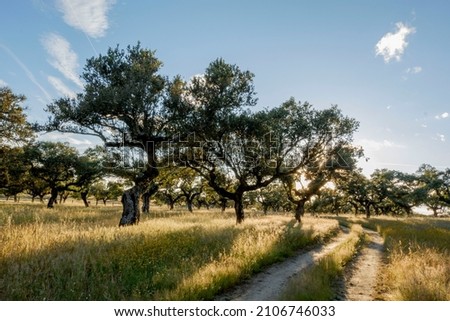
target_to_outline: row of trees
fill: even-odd
[[[71,164],[60,172],[69,176],[62,179],[66,185],[53,190],[75,187],[83,191],[97,179],[96,175],[113,174],[127,179],[133,185],[122,194],[123,211],[120,225],[134,224],[139,221],[142,199],[144,212],[149,210],[149,200],[157,191],[171,204],[182,197],[191,210],[193,204],[225,204],[229,201],[233,202],[238,224],[245,219],[244,210],[246,203],[259,202],[264,209],[294,208],[296,218],[299,222],[307,204],[315,211],[331,200],[337,211],[339,203],[351,204],[357,213],[363,209],[366,214],[404,211],[410,213],[412,207],[420,203],[429,205],[432,198],[442,207],[448,205],[448,171],[440,172],[427,165],[421,168],[423,180],[393,171],[377,171],[370,179],[363,176],[356,168],[357,159],[362,156],[362,150],[351,142],[359,123],[354,119],[344,116],[336,106],[324,109],[315,109],[308,103],[301,103],[292,98],[277,107],[256,111],[250,110],[257,102],[253,81],[254,75],[220,59],[213,61],[202,74],[187,81],[178,76],[171,79],[159,73],[162,63],[155,57],[155,53],[138,45],[123,50],[111,47],[106,54],[88,59],[82,75],[85,84],[84,89],[75,99],[65,98],[58,99],[48,106],[49,120],[45,125],[35,125],[35,130],[58,131],[98,136],[104,143],[104,149],[98,149],[79,155],[65,145],[49,147],[52,151],[45,152],[46,143],[38,143],[24,153],[28,163],[25,171],[37,178],[45,176],[39,173],[45,168],[52,172],[66,162],[56,161],[44,166],[44,155],[68,155],[67,162]],[[12,95],[16,110],[24,98]],[[2,144],[2,155],[8,154],[8,144]],[[101,168],[100,174],[95,170],[99,163]],[[335,188],[326,188],[331,181]],[[15,138],[7,137],[10,142]]]
[[[163,168],[170,166],[191,168],[221,197],[233,201],[237,223],[244,221],[244,194],[267,187],[275,181],[310,170],[315,171],[319,185],[336,172],[353,169],[361,150],[351,145],[352,135],[359,125],[356,120],[344,116],[336,106],[322,110],[315,109],[308,103],[301,103],[291,99],[277,107],[254,112],[247,108],[255,106],[257,101],[253,83],[254,75],[220,59],[213,61],[202,75],[185,82],[181,77],[169,78],[158,73],[162,64],[155,56],[155,52],[142,48],[138,45],[125,49],[111,48],[108,53],[88,60],[82,75],[85,84],[84,91],[75,99],[61,98],[49,105],[50,120],[42,129],[93,135],[102,139],[110,152],[116,149],[133,148],[142,150],[145,154],[145,164],[133,179],[135,185],[125,192],[122,198],[124,206],[121,225],[133,224],[139,220],[139,200],[146,195]],[[304,202],[299,202],[296,216],[299,221],[304,209]]]

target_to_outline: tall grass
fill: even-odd
[[[142,223],[137,226],[122,228],[117,227],[120,211],[117,207],[100,207],[86,208],[74,206],[48,210],[39,205],[18,206],[0,204],[0,300],[177,300],[208,299],[265,266],[292,254],[295,250],[320,240],[337,229],[337,221],[322,219],[306,219],[301,228],[293,223],[292,218],[281,215],[250,218],[237,227],[233,219],[216,212],[201,211],[194,214],[187,214],[180,211],[167,214],[159,208],[152,217],[143,217]]]
[[[384,237],[388,255],[387,256],[388,263],[383,272],[383,283],[385,290],[384,299],[391,300],[450,300],[450,221],[445,219],[425,218],[415,218],[404,220],[382,219],[371,220],[367,225],[378,230]]]
[[[293,279],[289,286],[281,297],[281,300],[299,300],[303,301],[320,300],[332,300],[335,296],[335,291],[333,288],[334,280],[342,274],[346,263],[352,259],[357,251],[359,246],[364,241],[364,235],[360,225],[352,225],[351,232],[344,242],[337,246],[333,251],[322,258],[314,265],[309,268]]]

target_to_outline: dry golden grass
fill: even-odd
[[[450,220],[446,218],[418,217],[410,218],[397,218],[383,217],[368,220],[364,219],[351,219],[379,232],[385,240],[386,256],[386,263],[380,274],[380,281],[378,287],[381,292],[379,299],[384,300],[441,300],[446,301],[450,299]]]
[[[0,300],[152,300],[209,299],[221,291],[255,272],[264,266],[292,254],[295,250],[318,241],[337,228],[336,220],[308,218],[301,227],[295,225],[291,216],[279,215],[250,217],[242,225],[236,226],[231,211],[223,214],[218,211],[201,211],[191,214],[181,210],[168,212],[164,209],[154,207],[152,216],[143,216],[142,222],[137,227],[117,228],[121,207],[100,207],[63,206],[50,210],[39,204],[16,205],[0,204]]]
[[[358,249],[359,244],[363,241],[364,237],[363,231],[361,226],[356,224],[351,226],[351,231],[346,239],[330,253],[321,259],[313,266],[309,268],[294,279],[281,297],[281,300],[305,300],[309,301],[314,300],[320,300],[324,301],[333,299],[335,295],[333,287],[333,282],[337,277],[341,275],[347,262],[353,258]]]

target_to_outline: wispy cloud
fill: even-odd
[[[398,148],[402,149],[406,148],[406,146],[392,142],[393,141],[385,140],[379,141],[368,139],[361,139],[357,141],[357,144],[362,146],[366,152],[374,152],[379,151],[383,149],[390,148]]]
[[[423,68],[422,70],[422,67],[418,66],[410,68],[409,67],[406,71],[406,73],[411,74],[417,74],[421,72],[422,72]]]
[[[49,82],[62,96],[67,96],[71,98],[75,98],[76,97],[76,93],[70,89],[64,84],[62,80],[56,77],[51,76],[47,76],[49,77],[47,78]]]
[[[7,82],[3,81],[5,80],[0,79],[0,87],[3,87],[8,86]]]
[[[35,84],[41,91],[44,95],[48,103],[49,102],[53,99],[52,98],[48,92],[45,89],[37,80],[34,75],[24,63],[19,59],[17,55],[13,54],[15,53],[9,49],[9,48],[2,44],[0,44],[0,48],[2,49],[9,54],[14,61],[18,64],[25,73],[29,80]]]
[[[435,119],[439,119],[437,120],[448,118],[450,115],[448,112],[445,112],[439,115],[437,115],[436,114]]]
[[[62,12],[64,21],[69,25],[84,32],[87,35],[93,38],[99,38],[104,36],[109,26],[107,13],[113,4],[114,4],[115,0],[57,0],[57,7]]]
[[[390,32],[384,35],[378,42],[375,47],[376,55],[382,56],[386,64],[387,63],[394,59],[399,62],[408,44],[406,40],[407,36],[411,34],[415,33],[415,28],[407,26],[401,22],[397,22],[396,25],[396,31],[393,33]]]
[[[50,133],[45,133],[38,136],[38,140],[51,141],[67,142],[72,145],[74,145],[80,150],[84,150],[95,145],[95,142],[84,137],[80,135],[76,135],[72,134],[55,132],[48,132]]]
[[[68,79],[72,81],[82,89],[83,85],[77,73],[77,70],[79,66],[77,54],[72,50],[69,42],[63,37],[54,33],[50,33],[42,38],[42,43],[45,48],[51,57],[48,61],[51,65],[59,71]]]

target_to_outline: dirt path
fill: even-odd
[[[341,232],[327,244],[316,248],[308,252],[289,258],[282,262],[272,265],[267,269],[257,274],[249,280],[238,286],[229,292],[215,298],[216,300],[225,301],[229,300],[252,301],[263,301],[278,300],[283,291],[289,283],[290,279],[331,251],[345,240],[348,236],[349,231],[346,229]]]
[[[310,266],[329,253],[340,244],[348,237],[349,229],[343,229],[340,233],[327,244],[316,248],[312,250],[287,259],[284,261],[273,265],[236,287],[230,291],[215,298],[215,300],[224,301],[232,300],[249,301],[264,301],[279,300],[280,297],[292,278],[306,268]],[[375,232],[364,229],[365,233],[369,234],[371,239],[367,246],[363,248],[361,252],[352,264],[351,271],[348,271],[346,279],[340,282],[338,300],[374,300],[373,291],[376,284],[378,268],[381,264],[383,247],[383,239]]]
[[[376,296],[375,289],[378,277],[378,272],[382,264],[383,248],[383,239],[378,233],[364,228],[364,232],[370,236],[370,239],[368,243],[360,252],[354,261],[350,265],[344,276],[343,282],[341,284],[337,300],[360,301],[370,301],[375,300]]]

